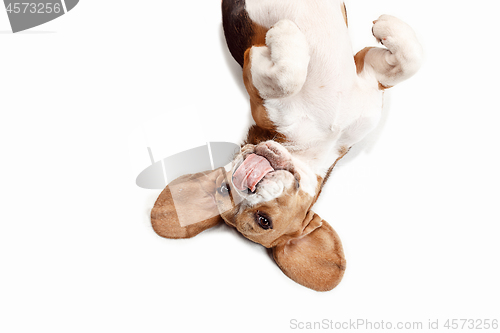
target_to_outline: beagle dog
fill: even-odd
[[[346,9],[343,0],[222,0],[222,8],[224,32],[229,51],[242,68],[244,83],[250,97],[251,110],[255,125],[251,126],[240,151],[226,167],[181,177],[170,183],[159,196],[151,213],[152,226],[159,235],[168,238],[189,238],[222,222],[234,228],[247,238],[272,250],[275,261],[285,274],[298,283],[318,291],[331,290],[341,281],[346,265],[340,238],[331,226],[311,210],[336,162],[348,152],[351,146],[363,139],[377,124],[381,116],[383,91],[415,74],[421,65],[422,49],[412,29],[406,24],[393,16],[383,15],[374,21],[372,33],[384,47],[366,48],[354,55],[348,33]]]

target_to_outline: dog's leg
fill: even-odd
[[[358,74],[363,75],[367,74],[375,77],[381,89],[391,87],[400,82],[407,79],[416,73],[421,66],[422,58],[422,48],[412,28],[402,21],[390,15],[382,15],[379,19],[375,21],[372,30],[373,34],[387,49],[375,47],[362,49],[355,57],[356,65]]]
[[[289,20],[284,19],[278,22],[266,33],[266,46],[254,46],[246,51],[250,53],[245,56],[245,68],[250,71],[253,86],[257,89],[261,99],[280,98],[291,96],[300,91],[306,79],[308,66],[310,57],[308,44],[304,35],[299,29],[296,24]]]

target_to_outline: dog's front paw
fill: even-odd
[[[383,15],[374,21],[372,30],[374,37],[380,42],[390,51],[391,55],[384,57],[388,64],[394,69],[394,73],[385,73],[389,76],[399,75],[401,80],[408,78],[418,70],[422,63],[423,53],[421,45],[418,41],[415,33],[410,26],[396,17],[388,15]]]
[[[285,66],[298,71],[299,72],[305,72],[309,62],[309,47],[305,36],[294,22],[287,19],[281,20],[271,27],[266,36],[266,43],[270,50],[272,61],[279,66]]]
[[[266,47],[253,47],[251,56],[252,66],[252,77],[254,85],[258,90],[262,99],[289,97],[299,92],[306,81],[308,65],[310,60],[308,43],[305,36],[294,22],[285,19],[278,22],[270,28],[266,35]]]
[[[413,44],[418,44],[416,36],[412,28],[407,24],[394,16],[388,15],[383,15],[373,22],[372,32],[376,39],[385,46],[393,53],[400,51]]]
[[[284,19],[279,21],[270,28],[266,35],[266,44],[273,50],[271,52],[280,53],[281,49],[286,49],[282,51],[292,50],[296,52],[308,54],[308,44],[305,36],[298,27],[295,23],[288,19]]]

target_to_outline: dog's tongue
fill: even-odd
[[[270,172],[274,170],[270,164],[268,160],[261,156],[254,154],[248,156],[238,168],[233,175],[233,182],[235,186],[238,190],[243,191],[248,188],[253,192],[255,189],[257,183],[266,175]]]

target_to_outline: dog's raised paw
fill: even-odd
[[[270,28],[266,35],[266,47],[253,47],[251,55],[252,69],[251,69],[253,84],[258,90],[262,99],[276,98],[280,98],[292,96],[300,91],[306,79],[308,66],[310,60],[308,43],[305,36],[296,24],[288,19],[278,21],[274,26]]]
[[[415,34],[412,28],[407,24],[401,20],[393,16],[389,15],[381,15],[377,20],[373,21],[372,33],[376,39],[390,50],[395,52],[401,44],[405,44],[412,41],[416,40]]]
[[[392,55],[385,58],[389,65],[395,68],[395,72],[390,75],[400,73],[400,77],[406,79],[415,73],[421,65],[423,56],[422,48],[413,29],[407,24],[401,20],[391,15],[383,15],[373,22],[372,32],[376,39],[386,47]]]
[[[288,59],[295,61],[309,62],[309,47],[305,36],[293,21],[286,19],[281,20],[271,27],[266,36],[266,44],[271,49],[272,57],[275,62],[282,61]]]

